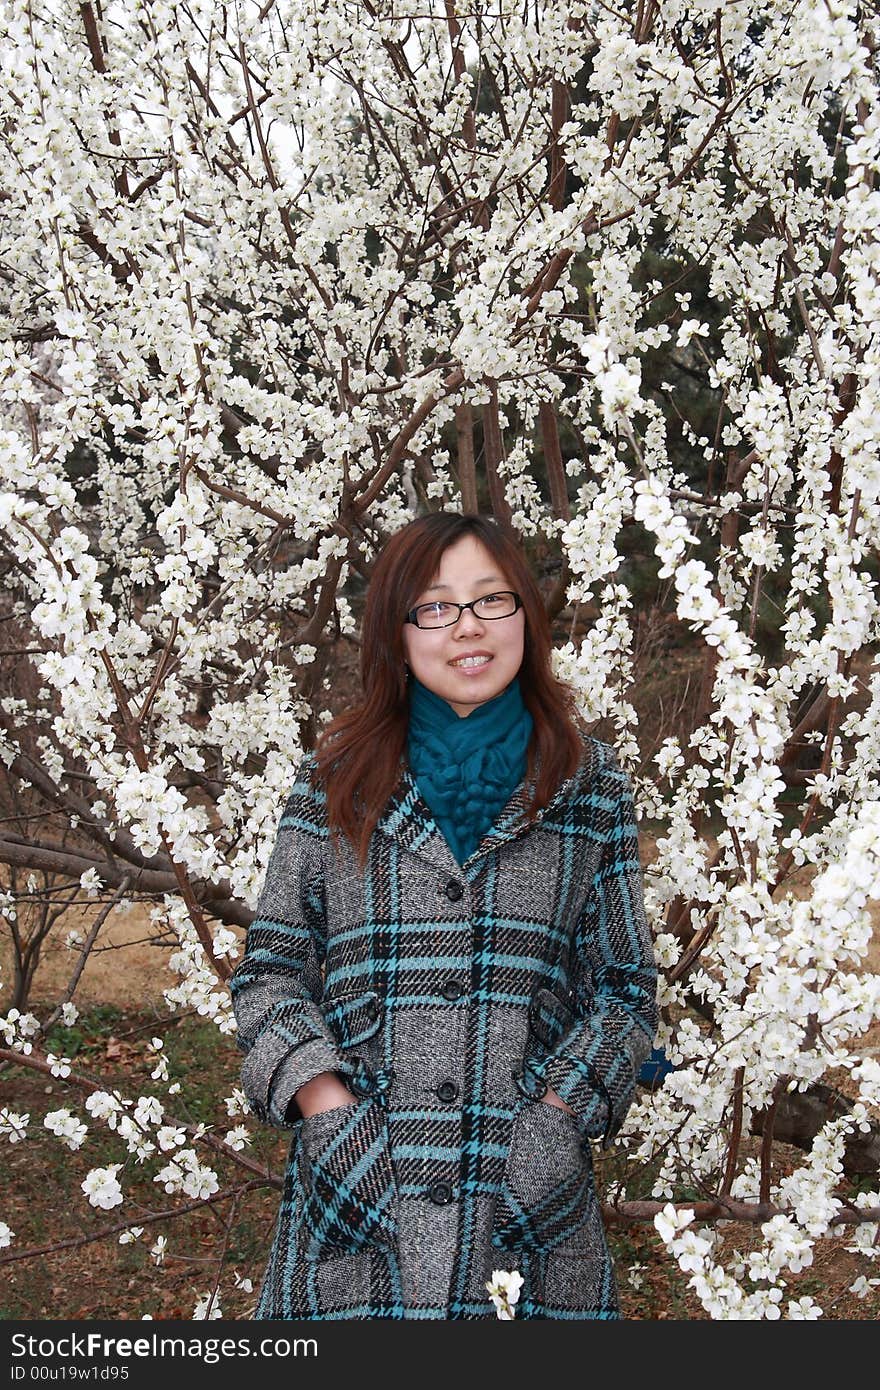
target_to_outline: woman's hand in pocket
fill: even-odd
[[[326,1072],[318,1075],[298,1089],[294,1097],[303,1118],[351,1104],[357,1103],[357,1099],[342,1083],[336,1073]]]
[[[553,1105],[566,1111],[573,1116],[575,1113],[568,1104],[559,1097],[556,1092],[549,1088],[543,1098],[543,1102]]]

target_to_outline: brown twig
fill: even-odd
[[[778,1215],[794,1215],[789,1209],[776,1206],[771,1203],[753,1203],[720,1197],[714,1200],[672,1203],[676,1211],[694,1211],[694,1218],[702,1221],[727,1220],[755,1224],[762,1223]],[[669,1204],[662,1201],[633,1200],[623,1202],[618,1205],[602,1204],[603,1216],[608,1224],[628,1224],[651,1220]],[[862,1208],[843,1206],[830,1219],[830,1226],[880,1223],[880,1207]]]
[[[138,1215],[102,1228],[100,1231],[6,1254],[0,1256],[0,1266],[53,1255],[61,1251],[77,1248],[117,1235],[135,1225],[148,1225],[170,1220],[233,1198],[240,1202],[242,1196],[249,1191],[265,1187],[281,1188],[281,1180],[267,1179],[251,1180],[236,1187],[225,1189],[205,1198],[201,1198],[163,1212]]]

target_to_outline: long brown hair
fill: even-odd
[[[362,628],[361,659],[362,701],[333,720],[320,734],[316,749],[316,777],[325,787],[328,822],[333,834],[343,833],[357,850],[359,862],[365,865],[370,837],[400,779],[407,738],[409,712],[403,636],[404,616],[436,575],[445,549],[464,537],[471,536],[487,549],[522,600],[525,617],[524,653],[519,675],[523,700],[534,721],[527,756],[527,778],[539,772],[534,795],[525,813],[529,817],[547,804],[562,781],[576,771],[582,752],[582,742],[576,726],[572,693],[553,674],[551,664],[552,635],[542,598],[514,530],[503,522],[473,514],[439,512],[416,518],[393,536],[377,558],[369,583]]]

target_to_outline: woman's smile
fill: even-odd
[[[471,675],[479,674],[493,659],[492,654],[485,652],[464,654],[453,659],[449,664],[464,674]]]

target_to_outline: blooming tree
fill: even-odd
[[[561,577],[549,603],[597,616],[554,654],[588,721],[608,720],[643,814],[663,828],[645,886],[661,967],[662,1039],[675,1070],[634,1106],[618,1145],[632,1172],[655,1165],[650,1201],[612,1194],[618,1219],[650,1218],[713,1317],[816,1317],[822,1308],[786,1293],[786,1275],[808,1266],[816,1243],[846,1225],[872,1288],[880,1193],[866,1190],[848,1207],[837,1193],[848,1141],[871,1129],[880,1109],[880,1065],[855,1045],[880,1014],[880,982],[864,968],[880,874],[880,670],[860,681],[856,662],[878,642],[876,566],[880,528],[880,112],[875,11],[853,0],[637,0],[468,0],[187,0],[0,0],[4,60],[0,288],[0,502],[6,638],[0,753],[23,820],[0,833],[7,924],[43,893],[38,873],[103,903],[63,999],[44,1019],[15,1006],[2,1017],[6,1059],[63,1081],[66,1103],[41,1119],[60,1144],[87,1154],[89,1125],[116,1131],[120,1162],[86,1171],[83,1200],[121,1217],[105,1234],[148,1241],[160,1265],[166,1240],[125,1215],[126,1172],[144,1162],[179,1210],[235,1199],[263,1173],[245,1154],[251,1126],[240,1092],[226,1099],[231,1129],[183,1123],[158,1037],[151,1096],[107,1090],[41,1044],[51,1022],[74,1017],[77,974],[110,907],[137,893],[178,941],[166,1001],[210,1016],[228,1044],[234,1025],[226,983],[265,870],[278,813],[298,759],[325,718],[333,652],[357,639],[356,596],[384,539],[420,508],[492,509],[559,560]],[[659,598],[704,663],[700,710],[689,733],[644,749],[632,693],[636,618],[624,539],[635,530],[652,560]],[[834,1070],[848,1073],[851,1104],[821,1123],[798,1168],[783,1175],[774,1161],[774,1124],[781,1107]],[[724,1254],[715,1220],[758,1226],[756,1249]],[[0,1110],[0,1144],[28,1139],[29,1115]],[[759,617],[774,603],[780,648],[765,649]],[[780,793],[796,787],[795,828],[784,827]],[[0,1222],[1,1262],[16,1257],[14,1231]],[[216,1283],[192,1316],[218,1316]],[[793,871],[812,871],[808,897],[792,891]],[[711,845],[700,827],[711,813],[723,824]]]

